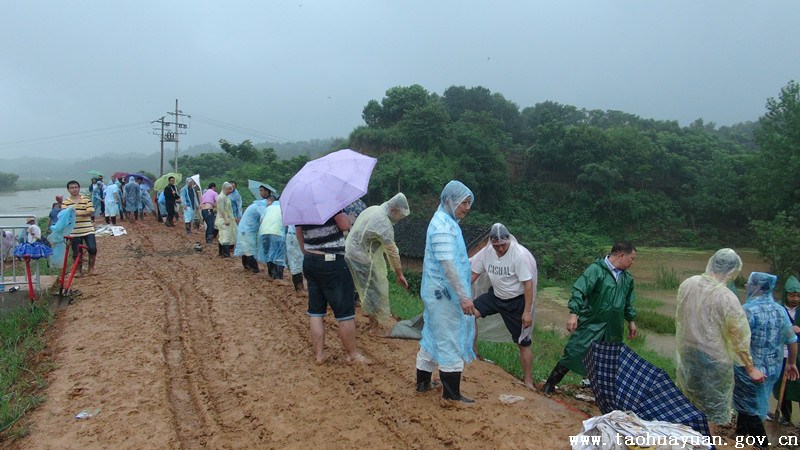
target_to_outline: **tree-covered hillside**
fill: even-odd
[[[722,128],[699,119],[684,128],[675,121],[646,119],[620,111],[589,110],[547,101],[523,108],[484,87],[451,86],[440,95],[417,85],[389,88],[382,99],[369,101],[363,110],[364,125],[355,129],[346,141],[332,143],[330,150],[348,147],[378,158],[365,201],[376,205],[402,190],[411,202],[413,215],[428,217],[434,212],[442,186],[452,178],[464,182],[475,193],[475,203],[467,221],[489,224],[500,220],[533,251],[546,274],[568,277],[581,268],[585,260],[609,246],[612,239],[627,238],[641,245],[679,245],[696,247],[747,246],[759,248],[772,261],[777,272],[797,271],[800,265],[787,254],[785,236],[796,229],[800,194],[800,95],[797,82],[788,83],[777,98],[766,100],[766,114],[757,121]],[[182,164],[187,170],[239,179],[250,178],[270,182],[280,189],[312,154],[280,161],[272,148],[257,148],[247,141],[235,145],[222,141],[223,154],[186,157]]]

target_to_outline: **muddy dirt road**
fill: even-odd
[[[358,311],[358,347],[375,365],[347,365],[332,316],[326,317],[326,343],[329,359],[326,365],[315,367],[310,347],[305,295],[284,284],[269,281],[265,273],[253,274],[243,270],[239,260],[218,258],[216,244],[197,252],[192,248],[195,241],[202,241],[202,234],[186,235],[182,228],[167,229],[150,218],[127,227],[129,234],[118,237],[98,237],[97,275],[78,279],[73,285],[83,293],[72,305],[58,311],[47,350],[55,369],[49,374],[45,403],[28,417],[30,435],[11,443],[11,448],[368,448],[569,448],[568,436],[579,433],[584,414],[526,389],[498,367],[480,361],[467,366],[461,392],[477,400],[475,406],[449,409],[439,407],[440,390],[418,395],[414,389],[417,342],[370,337],[366,332],[366,318]],[[527,399],[508,407],[497,399],[502,394],[520,395]],[[595,406],[574,399],[560,398],[574,408],[586,410]],[[83,410],[100,411],[95,417],[79,420],[74,417]]]

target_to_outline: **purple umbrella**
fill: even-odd
[[[281,194],[280,203],[284,225],[323,224],[346,206],[362,196],[366,193],[371,173],[377,161],[374,157],[366,156],[349,149],[344,149],[329,154],[307,163],[288,183]]]

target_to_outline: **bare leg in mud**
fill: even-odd
[[[324,335],[324,317],[310,317],[310,328],[311,336],[315,357],[315,365],[321,365],[325,363],[327,359],[324,349],[325,336]]]
[[[354,318],[343,320],[338,322],[339,333],[346,352],[345,361],[349,364],[359,363],[369,365],[373,363],[356,350],[356,329],[355,320]]]

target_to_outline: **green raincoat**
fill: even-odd
[[[784,401],[791,401],[800,402],[800,379],[793,381],[787,381],[784,396]],[[790,276],[785,284],[783,297],[781,304],[785,305],[787,293],[793,293],[800,292],[800,281],[793,276]],[[776,399],[779,397],[782,381],[782,377],[774,386],[773,393]],[[796,314],[793,325],[800,326],[800,314]],[[800,352],[798,352],[797,364],[800,368]]]
[[[621,342],[625,333],[625,321],[635,321],[636,311],[633,305],[635,298],[633,277],[627,270],[623,271],[616,280],[603,257],[597,260],[589,266],[573,285],[571,298],[567,304],[571,314],[578,314],[578,325],[566,344],[560,363],[575,372],[585,376],[586,371],[582,360],[592,341]]]

